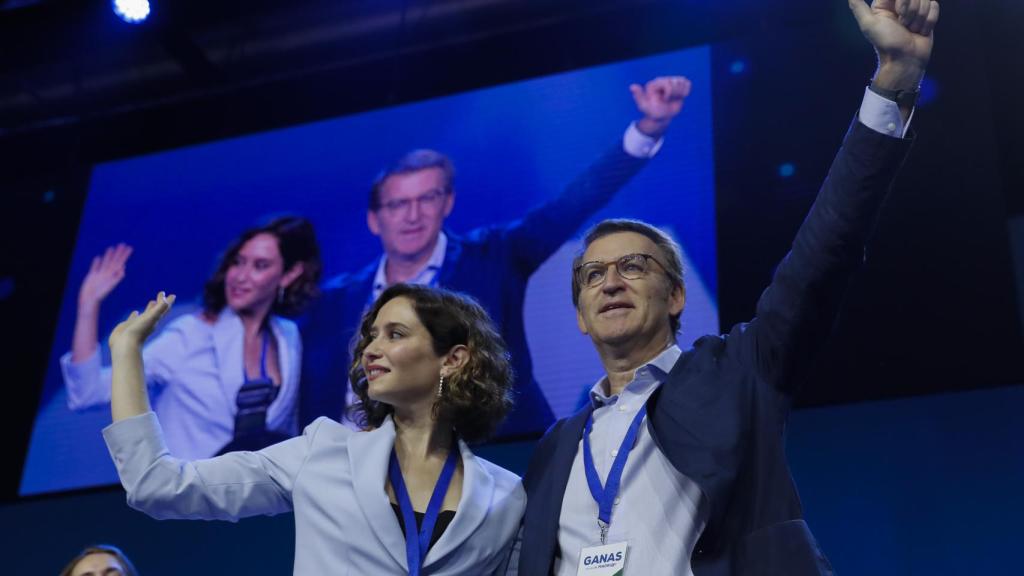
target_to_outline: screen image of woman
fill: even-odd
[[[166,442],[172,453],[187,458],[205,458],[227,450],[257,449],[297,434],[296,406],[301,360],[301,340],[296,324],[283,316],[298,314],[317,294],[321,266],[318,246],[312,225],[305,219],[288,215],[242,232],[225,250],[213,275],[206,281],[201,310],[172,319],[142,351],[145,367],[144,378],[156,412],[164,426]],[[111,402],[111,368],[102,366],[97,338],[99,310],[102,301],[122,280],[132,248],[120,243],[95,258],[80,287],[72,347],[60,360],[69,409],[79,410]]]

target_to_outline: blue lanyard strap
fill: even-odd
[[[590,436],[593,425],[593,413],[588,417],[583,438],[583,451],[585,472],[590,491],[599,508],[598,520],[601,533],[601,542],[605,545],[608,528],[610,524],[614,502],[619,490],[622,476],[629,453],[633,448],[642,422],[647,411],[644,404],[635,416],[630,425],[616,455],[608,475],[606,483],[603,487],[595,465],[590,440]]]
[[[420,528],[417,534],[415,514],[404,481],[396,453],[392,449],[389,466],[389,478],[401,511],[405,530],[407,560],[410,576],[418,576],[428,551],[435,524],[456,468],[458,459],[458,446],[453,443],[434,489]]]

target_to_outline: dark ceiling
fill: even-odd
[[[154,1],[151,17],[140,25],[126,25],[113,14],[109,2],[98,0],[0,1],[0,135],[89,120],[245,91],[252,93],[282,85],[295,85],[326,76],[338,78],[353,70],[377,67],[388,68],[384,86],[348,86],[348,90],[365,90],[379,107],[381,90],[393,101],[423,91],[401,79],[417,58],[435,54],[452,55],[454,68],[475,71],[463,85],[509,80],[510,74],[537,75],[537,71],[579,65],[578,59],[605,59],[703,40],[752,26],[772,16],[752,2],[718,3],[608,0],[543,2],[533,0],[347,1],[301,0],[283,3],[263,0],[202,2],[192,0]],[[546,63],[534,56],[546,53],[555,58]],[[568,40],[580,47],[578,58]]]

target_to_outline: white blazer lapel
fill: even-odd
[[[355,433],[350,436],[348,453],[357,503],[363,512],[365,520],[384,549],[403,570],[408,570],[405,539],[385,491],[385,485],[390,455],[394,445],[395,434],[393,423],[389,416],[379,428],[371,432]]]
[[[279,367],[281,372],[282,382],[282,387],[298,387],[301,371],[302,344],[300,332],[294,322],[277,316],[272,316],[270,324],[276,340],[278,348]]]
[[[240,319],[230,308],[224,307],[213,326],[213,339],[221,389],[232,415],[236,410],[236,396],[244,381],[243,334],[243,327]]]
[[[425,568],[441,560],[453,552],[474,534],[486,518],[494,497],[495,481],[493,477],[480,462],[465,443],[460,440],[459,446],[463,464],[464,474],[462,493],[456,513],[452,521],[437,542],[429,551],[424,563]],[[460,554],[467,554],[464,549]]]

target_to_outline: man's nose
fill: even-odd
[[[602,291],[606,293],[615,293],[623,289],[624,289],[625,280],[618,272],[617,265],[609,265],[602,286]]]
[[[412,198],[409,203],[409,207],[406,211],[406,220],[412,222],[419,220],[421,212],[420,202],[418,198]]]

